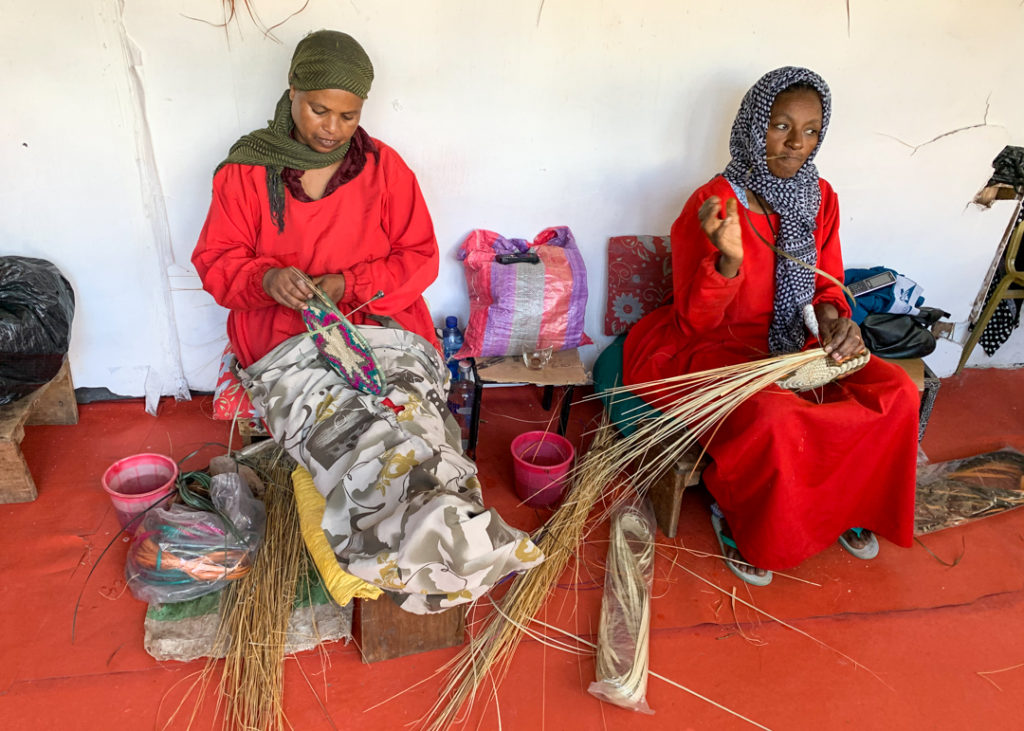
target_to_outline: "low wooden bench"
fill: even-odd
[[[22,454],[20,445],[24,437],[24,426],[29,425],[69,425],[78,423],[78,411],[68,362],[66,358],[60,370],[49,383],[15,402],[0,406],[0,504],[35,501],[37,494],[36,486]]]
[[[373,600],[356,599],[355,623],[357,643],[364,663],[372,663],[416,653],[461,645],[465,640],[465,624],[466,610],[464,606],[456,606],[438,614],[420,615],[412,614],[402,609],[385,595]]]

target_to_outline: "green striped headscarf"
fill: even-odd
[[[291,101],[287,89],[277,103],[273,120],[268,121],[268,126],[245,135],[233,144],[226,159],[217,166],[215,173],[229,163],[262,166],[266,168],[272,220],[282,232],[284,227],[284,184],[280,172],[286,167],[301,170],[317,169],[331,165],[344,158],[350,147],[350,141],[327,153],[318,153],[290,136],[294,125],[291,114]],[[366,99],[373,80],[373,65],[361,45],[349,35],[337,31],[321,30],[309,34],[297,44],[289,70],[289,84],[302,91],[338,89],[347,91]]]

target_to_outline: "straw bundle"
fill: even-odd
[[[437,702],[430,710],[431,720],[426,727],[431,730],[444,729],[454,722],[464,702],[474,696],[478,683],[489,673],[493,673],[496,685],[504,677],[513,654],[522,637],[522,630],[538,611],[579,545],[591,510],[615,474],[602,457],[611,446],[613,435],[610,426],[605,424],[597,433],[591,448],[573,471],[573,484],[564,502],[548,521],[535,541],[547,557],[542,564],[515,578],[508,592],[500,602],[495,613],[489,616],[483,629],[473,637],[459,655]]]
[[[431,717],[426,727],[432,731],[446,728],[455,721],[463,705],[474,697],[478,684],[491,673],[494,686],[501,682],[524,631],[539,610],[584,537],[586,520],[607,489],[618,484],[621,473],[627,472],[636,491],[643,494],[672,463],[751,395],[794,374],[803,365],[830,358],[821,348],[606,391],[588,398],[613,397],[631,392],[643,393],[648,403],[661,411],[657,417],[644,420],[629,437],[615,441],[611,426],[605,421],[596,431],[593,444],[570,472],[571,488],[565,501],[546,523],[535,541],[547,557],[544,563],[517,577],[481,630],[456,659],[437,701],[427,714]],[[649,446],[656,443],[665,447],[657,462],[647,455]]]
[[[210,658],[195,684],[202,694],[217,670],[218,657],[224,656],[217,710],[223,709],[223,728],[259,731],[283,731],[287,723],[283,710],[283,666],[288,623],[293,609],[298,578],[309,574],[311,567],[299,529],[298,517],[290,482],[290,473],[294,464],[274,442],[263,442],[241,451],[239,459],[255,469],[266,486],[263,498],[267,513],[266,531],[262,545],[249,572],[224,590],[221,596],[221,617]],[[184,705],[184,698],[163,727],[168,728]],[[195,705],[187,727],[191,727],[199,708]]]
[[[648,671],[655,522],[650,505],[640,503],[625,506],[616,512],[612,518],[596,660],[597,681],[588,688],[590,693],[604,700],[628,709],[651,713],[646,698]]]
[[[233,584],[224,594],[218,638],[226,650],[221,682],[225,728],[284,730],[285,720],[282,706],[284,657],[288,623],[293,607],[299,573],[308,571],[308,560],[301,536],[290,476],[292,466],[279,449],[274,449],[264,466],[266,489],[264,500],[267,510],[267,525],[265,539],[249,574]]]

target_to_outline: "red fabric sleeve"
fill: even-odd
[[[384,296],[367,306],[367,310],[378,315],[390,316],[408,309],[421,300],[423,291],[436,279],[439,268],[439,253],[431,218],[414,174],[399,156],[385,152],[381,157],[381,167],[385,181],[382,205],[381,227],[392,248],[388,256],[361,262],[341,272],[346,278],[346,289],[342,299],[343,309],[356,307],[368,301],[379,291],[384,291]]]
[[[703,186],[691,196],[671,230],[671,239],[674,291],[674,315],[676,323],[683,333],[690,335],[709,332],[722,324],[727,305],[734,299],[744,280],[744,272],[742,267],[736,277],[729,279],[720,274],[715,267],[720,255],[703,231],[697,213],[701,205],[713,194],[709,186]]]
[[[213,194],[209,212],[191,259],[205,287],[220,305],[231,310],[251,310],[276,305],[275,301],[264,291],[262,284],[263,277],[270,268],[286,266],[273,257],[256,255],[257,234],[262,215],[260,197],[242,174],[242,166],[229,164],[216,173],[213,182]]]

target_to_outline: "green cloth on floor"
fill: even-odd
[[[150,605],[145,617],[157,621],[178,621],[219,612],[220,596],[224,589],[183,602]],[[327,594],[325,587],[315,569],[311,569],[307,576],[299,578],[293,608],[296,609],[325,604],[331,600]]]

